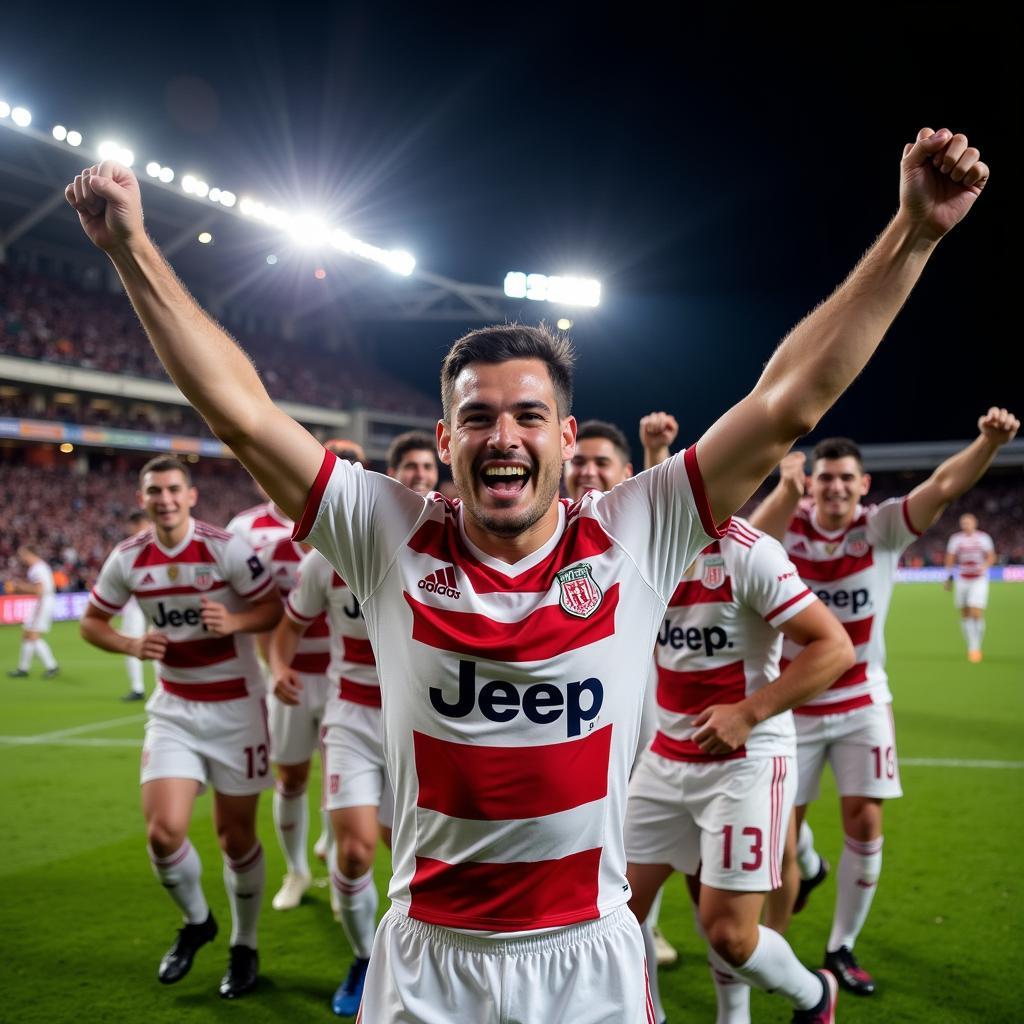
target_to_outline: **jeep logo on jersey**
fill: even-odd
[[[212,569],[203,567],[195,570],[194,579],[194,587],[199,590],[208,590],[214,584],[214,579]]]
[[[871,603],[869,591],[865,588],[856,588],[851,590],[843,589],[838,589],[831,591],[820,589],[816,591],[816,596],[827,606],[838,609],[850,609],[855,615]]]
[[[204,632],[207,628],[202,622],[200,612],[193,608],[187,608],[183,611],[176,609],[168,609],[161,600],[157,606],[157,611],[152,620],[152,624],[159,629],[168,626],[176,628],[184,626],[192,627],[202,625]]]
[[[567,737],[580,736],[584,723],[588,723],[588,731],[592,729],[603,704],[603,685],[599,679],[593,677],[570,683],[562,687],[549,683],[536,683],[525,687],[501,680],[487,682],[477,691],[475,662],[460,660],[458,693],[455,702],[447,702],[441,687],[430,687],[429,694],[431,705],[440,714],[448,718],[465,718],[477,705],[484,718],[499,723],[510,722],[522,713],[529,721],[539,725],[548,724],[565,716]]]
[[[601,604],[604,595],[592,575],[592,567],[588,562],[580,564],[560,571],[555,575],[560,587],[560,605],[568,613],[579,618],[589,618]]]
[[[703,561],[702,585],[708,589],[716,589],[724,583],[726,578],[725,563],[724,558],[720,556],[706,556]]]
[[[858,529],[850,532],[847,536],[845,546],[846,553],[853,557],[860,558],[867,554],[870,550],[870,546],[867,537],[866,530],[862,529]]]
[[[692,652],[702,652],[709,658],[719,651],[734,646],[725,630],[718,626],[700,628],[695,626],[686,627],[674,625],[666,618],[657,637],[657,643],[663,647],[667,646],[674,650],[687,649]]]

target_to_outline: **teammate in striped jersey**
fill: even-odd
[[[968,651],[968,659],[975,663],[982,661],[982,644],[985,628],[984,612],[988,599],[988,571],[997,559],[991,536],[978,529],[977,517],[968,513],[959,518],[960,531],[950,537],[946,548],[945,565],[950,574],[946,583],[946,589],[954,589],[956,606],[961,612],[961,624]],[[958,572],[954,578],[954,566]]]
[[[390,444],[387,455],[387,474],[414,492],[423,495],[433,492],[437,488],[439,473],[435,440],[429,435],[416,431],[411,431],[398,435]]]
[[[228,335],[200,311],[144,232],[138,181],[130,170],[108,161],[83,171],[65,192],[89,238],[110,256],[159,356],[182,391],[255,476],[345,580],[363,608],[380,675],[387,766],[396,794],[391,905],[377,932],[361,1012],[373,1024],[511,1019],[626,1024],[653,1022],[641,933],[628,903],[622,831],[627,781],[639,728],[641,686],[665,607],[685,570],[800,436],[811,429],[868,361],[944,235],[967,214],[988,180],[988,169],[963,135],[925,128],[903,149],[899,210],[846,282],[779,345],[753,390],[685,450],[655,469],[572,505],[557,500],[562,466],[573,454],[577,424],[571,413],[571,348],[565,337],[515,324],[483,328],[456,341],[443,362],[438,452],[451,469],[461,500],[423,499],[394,482],[339,461],[271,401],[252,364]],[[830,1002],[799,1007],[797,1020],[832,1022]],[[456,571],[458,587],[426,588],[449,565]]]
[[[805,818],[807,804],[817,798],[824,762],[829,761],[838,785],[845,841],[839,864],[835,913],[825,952],[825,965],[838,974],[842,986],[862,996],[874,993],[874,978],[857,963],[853,950],[873,900],[881,872],[883,801],[902,796],[885,657],[884,630],[900,555],[910,543],[937,520],[945,508],[980,479],[1001,446],[1014,438],[1020,423],[1008,410],[993,407],[978,420],[979,435],[969,446],[940,465],[931,477],[906,496],[865,507],[860,502],[871,487],[858,447],[847,438],[822,440],[813,451],[810,476],[805,479],[800,456],[790,456],[778,486],[750,518],[757,526],[782,540],[798,571],[845,626],[857,653],[857,662],[823,694],[796,710],[799,778],[796,813],[800,824],[798,855],[803,895],[823,880],[828,868],[813,846],[813,837]],[[786,641],[782,665],[799,653],[799,644]],[[814,504],[808,509],[798,508],[805,486]]]
[[[214,790],[214,819],[224,858],[224,877],[233,919],[228,969],[218,989],[223,998],[237,998],[255,987],[258,972],[257,929],[264,879],[264,859],[256,831],[257,797],[270,783],[264,683],[251,634],[273,628],[283,611],[271,577],[254,551],[240,539],[190,517],[198,496],[185,465],[172,457],[160,456],[147,462],[140,473],[139,500],[154,526],[119,544],[104,563],[80,626],[83,638],[101,649],[155,661],[159,685],[148,701],[141,774],[143,807],[153,871],[186,920],[159,967],[158,978],[168,985],[186,976],[198,949],[215,937],[218,929],[202,891],[200,858],[187,837],[194,800],[208,784]],[[152,629],[137,639],[114,631],[109,622],[134,595]]]
[[[48,643],[42,636],[50,631],[52,622],[55,588],[53,574],[50,567],[33,546],[24,543],[17,550],[18,558],[26,568],[27,581],[7,581],[5,588],[7,593],[33,595],[38,598],[22,626],[22,639],[18,667],[6,673],[12,678],[27,677],[34,656],[38,656],[44,665],[44,678],[52,678],[58,674],[59,666]]]

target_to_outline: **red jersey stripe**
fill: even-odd
[[[476,659],[515,662],[544,660],[593,644],[615,633],[615,616],[619,595],[619,583],[614,583],[607,591],[598,609],[587,619],[576,618],[557,605],[544,605],[517,622],[499,622],[482,614],[436,608],[417,601],[407,593],[403,595],[413,614],[413,639],[434,648]]]
[[[764,618],[770,625],[771,620],[796,603],[804,599],[811,592],[809,588],[805,588],[802,592],[794,596],[765,615]]]
[[[869,642],[873,625],[873,616],[869,616],[865,618],[851,622],[843,622],[842,625],[847,632],[852,644],[857,645],[865,644]]]
[[[381,708],[381,695],[379,686],[361,683],[345,678],[341,678],[339,686],[339,698],[358,705]]]
[[[716,588],[707,588],[701,580],[684,580],[678,585],[669,602],[667,607],[681,607],[709,603],[731,603],[733,599],[731,577],[726,576],[722,585]]]
[[[859,696],[827,704],[809,704],[793,709],[793,714],[808,716],[821,716],[844,713],[863,707],[868,706],[874,703],[870,694],[863,694]]]
[[[811,541],[819,541],[827,543],[840,543],[850,530],[867,524],[867,514],[862,514],[858,517],[838,534],[828,535],[816,529],[806,513],[800,513],[793,517],[788,527],[788,531],[802,536]]]
[[[678,714],[695,715],[715,704],[730,704],[737,703],[745,698],[746,682],[743,661],[738,661],[713,669],[685,671],[674,671],[658,665],[657,703],[659,707]]]
[[[869,549],[867,553],[861,556],[845,555],[839,558],[821,561],[790,554],[790,558],[802,579],[808,582],[833,582],[844,579],[873,566],[873,552]]]
[[[269,560],[273,561],[295,563],[300,562],[302,558],[302,551],[296,547],[295,543],[289,538],[283,538],[275,544],[273,549],[269,556]]]
[[[364,665],[376,665],[375,658],[369,639],[363,638],[343,636],[343,656],[344,660],[353,664]]]
[[[202,563],[215,564],[215,558],[205,543],[200,539],[193,537],[189,544],[180,552],[172,556],[167,554],[157,546],[155,542],[144,546],[133,564],[132,568],[151,566],[175,564],[198,564]]]
[[[326,673],[330,662],[330,652],[309,652],[307,653],[296,653],[289,667],[295,671],[315,675],[322,675]]]
[[[610,724],[581,739],[545,745],[501,747],[452,742],[413,731],[415,758],[419,789],[417,805],[455,818],[490,821],[535,818],[562,812],[606,797],[612,728]]]
[[[922,535],[922,531],[916,529],[913,524],[910,518],[908,506],[908,496],[903,499],[901,507],[905,524],[910,532],[916,536],[920,537]]]
[[[598,918],[599,873],[602,849],[596,848],[553,860],[531,862],[451,864],[425,857],[416,857],[416,870],[410,886],[412,900],[408,915],[415,919],[445,927],[493,931],[515,931],[568,925]]]
[[[116,605],[102,597],[94,588],[91,592],[91,597],[102,610],[115,614],[120,611],[123,606]]]
[[[204,590],[193,586],[184,586],[150,589],[135,589],[134,594],[137,598],[142,599],[191,594],[203,595],[229,586],[225,581],[216,581]]]
[[[240,677],[207,683],[179,683],[160,678],[160,684],[165,691],[182,699],[201,702],[215,702],[239,699],[248,696],[246,680]]]
[[[857,685],[867,681],[868,667],[866,662],[862,662],[854,665],[840,676],[829,688],[829,691]]]
[[[702,527],[708,536],[718,539],[726,535],[731,520],[727,518],[720,526],[715,524],[710,505],[705,489],[697,458],[696,443],[685,449],[683,457],[686,472]]]
[[[658,730],[650,748],[653,753],[671,760],[700,763],[726,761],[745,758],[746,754],[745,746],[741,746],[730,754],[724,755],[712,755],[704,753],[701,749],[692,739],[677,740]]]
[[[310,624],[302,635],[303,639],[320,639],[330,637],[330,631],[326,613],[321,612]]]
[[[331,452],[324,448],[324,456],[318,473],[308,495],[303,514],[293,530],[292,539],[296,541],[301,541],[305,539],[315,523],[325,491],[336,462],[338,458]]]
[[[168,642],[164,656],[160,659],[163,666],[170,668],[199,668],[214,665],[236,657],[237,653],[233,636],[225,636],[178,642]]]

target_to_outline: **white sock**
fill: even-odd
[[[169,856],[161,858],[148,846],[148,850],[155,875],[184,914],[185,923],[198,924],[205,922],[209,915],[209,908],[201,886],[201,862],[198,854],[187,837],[181,847]]]
[[[276,830],[289,872],[306,875],[310,874],[307,851],[308,829],[308,811],[305,787],[298,791],[284,791],[279,783],[274,792],[273,801],[273,818]]]
[[[20,671],[27,672],[30,668],[36,643],[32,641],[23,640],[20,648],[18,668]]]
[[[977,648],[980,652],[982,645],[985,632],[985,618],[983,617],[976,620],[977,638]]]
[[[646,918],[646,923],[650,925],[651,929],[656,929],[658,925],[664,887],[660,887],[652,902],[650,909]]]
[[[374,884],[372,867],[359,879],[351,879],[341,874],[335,863],[331,873],[331,881],[338,897],[342,927],[357,958],[369,959],[376,928],[376,913],[378,905],[378,895]]]
[[[750,1024],[749,997],[750,987],[747,981],[735,973],[731,965],[718,955],[710,945],[701,923],[698,908],[693,906],[695,930],[707,948],[708,964],[716,994],[717,1013],[716,1024]]]
[[[837,876],[837,895],[834,920],[827,946],[827,951],[832,952],[843,946],[852,949],[867,916],[876,890],[882,863],[882,837],[866,842],[859,842],[846,836]]]
[[[44,639],[40,638],[35,643],[35,650],[47,671],[57,667],[57,662],[48,643]]]
[[[660,998],[660,993],[656,952],[654,947],[653,926],[649,917],[641,926],[644,942],[646,958],[648,988],[654,1010],[655,1020],[659,1023],[665,1019],[665,1013]]]
[[[966,645],[969,651],[973,649],[973,631],[970,618],[961,618],[961,628]]]
[[[257,949],[257,926],[260,914],[265,878],[265,861],[261,844],[257,841],[256,845],[243,857],[233,861],[225,855],[223,875],[232,915],[232,929],[230,945],[244,945],[253,949]]]
[[[140,659],[129,656],[126,656],[125,660],[132,693],[144,694],[144,674],[143,663]]]
[[[778,992],[785,997],[798,1009],[805,1010],[815,1008],[823,999],[823,986],[821,978],[802,965],[783,936],[759,924],[758,929],[759,940],[751,957],[742,965],[730,967],[733,972],[754,987],[771,992]]]
[[[320,813],[321,827],[321,832],[315,844],[315,848],[329,849],[333,840],[333,829],[329,810],[321,809]]]
[[[805,819],[799,827],[798,833],[796,858],[801,878],[806,880],[815,877],[821,869],[821,858],[814,847],[814,835],[809,825]]]

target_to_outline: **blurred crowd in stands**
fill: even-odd
[[[69,283],[0,264],[0,354],[140,377],[167,380],[166,374],[146,339],[131,306],[123,295],[79,289]],[[361,407],[429,416],[437,415],[438,400],[422,393],[358,356],[345,354],[343,368],[337,355],[277,337],[247,334],[239,339],[259,370],[270,394],[277,399],[299,401],[327,408],[351,409]]]

